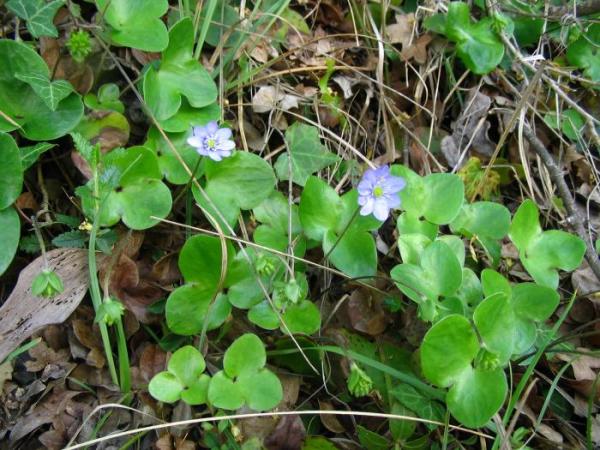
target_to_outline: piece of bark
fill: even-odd
[[[0,309],[0,362],[4,359],[26,339],[45,326],[64,322],[78,306],[85,295],[88,288],[87,251],[79,249],[56,249],[47,253],[48,268],[54,271],[61,279],[64,285],[64,291],[51,298],[36,297],[31,292],[31,285],[35,277],[45,269],[42,256],[38,258],[28,265],[21,273],[14,289],[9,297]]]

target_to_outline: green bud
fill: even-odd
[[[350,377],[349,375],[347,382],[348,389],[351,394],[356,397],[360,397],[365,396],[369,394],[373,388],[373,383],[371,379],[354,361],[351,365]]]
[[[259,254],[256,260],[256,269],[259,275],[264,276],[268,276],[272,275],[275,270],[275,265],[272,258],[267,255],[263,254]]]
[[[89,33],[83,30],[78,30],[71,33],[66,45],[72,57],[75,61],[80,63],[84,61],[87,56],[91,53],[92,49],[92,45]]]
[[[285,295],[288,300],[294,304],[301,300],[301,290],[300,286],[296,280],[292,279],[286,284],[285,289]]]
[[[123,305],[120,301],[109,298],[103,301],[97,313],[96,322],[103,322],[109,325],[113,325],[124,313],[125,309]]]
[[[41,273],[36,276],[33,281],[31,287],[31,291],[33,295],[41,297],[50,298],[64,291],[64,286],[60,277],[53,271],[49,269],[44,269]]]
[[[483,370],[487,371],[496,369],[500,365],[500,361],[497,355],[486,350],[482,350],[478,357],[478,366]]]

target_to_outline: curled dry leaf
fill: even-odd
[[[259,113],[265,113],[277,108],[286,111],[298,107],[298,103],[299,97],[289,94],[285,94],[282,90],[272,86],[261,86],[253,97],[252,102],[253,111]]]
[[[459,162],[462,153],[470,141],[470,146],[469,150],[473,151],[480,155],[488,158],[493,154],[495,147],[494,143],[490,140],[487,134],[491,124],[485,119],[491,106],[491,98],[476,89],[472,89],[466,101],[465,106],[458,119],[452,126],[453,131],[451,135],[442,139],[441,144],[441,150],[450,166],[455,167]],[[463,161],[469,160],[466,156]]]
[[[64,285],[64,291],[53,298],[42,298],[34,296],[31,292],[31,285],[33,280],[44,268],[44,262],[42,257],[37,258],[22,271],[12,293],[0,309],[0,360],[2,360],[22,342],[34,333],[47,325],[61,323],[66,320],[77,307],[85,295],[88,288],[87,257],[87,252],[80,249],[56,249],[47,253],[48,268],[54,271],[61,279]]]

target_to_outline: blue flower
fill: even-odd
[[[221,161],[223,158],[231,156],[232,152],[235,147],[235,142],[231,139],[232,133],[229,128],[219,128],[217,122],[212,121],[204,126],[196,126],[192,128],[192,135],[187,139],[187,143],[195,148],[200,155],[207,156],[215,161]]]
[[[361,207],[360,214],[364,216],[368,215],[372,213],[378,220],[385,221],[389,215],[389,210],[400,206],[401,202],[400,198],[398,194],[406,185],[405,180],[401,177],[394,176],[390,174],[390,169],[388,165],[373,169],[368,169],[364,174],[362,179],[357,187],[359,195],[358,202]]]

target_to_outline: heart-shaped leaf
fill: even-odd
[[[459,214],[451,224],[451,230],[460,232],[468,237],[475,236],[479,236],[488,237],[492,239],[502,239],[507,235],[510,225],[510,213],[507,208],[498,203],[482,201],[469,204],[464,204]]]
[[[290,179],[290,169],[293,182],[301,186],[305,185],[308,177],[317,171],[322,169],[340,160],[340,158],[336,155],[332,153],[321,143],[318,130],[316,127],[297,122],[287,129],[285,135],[288,147],[288,153],[282,154],[278,159],[274,167],[278,177],[281,181]]]
[[[17,74],[49,81],[49,71],[45,62],[35,51],[25,44],[13,40],[3,39],[0,43],[0,96],[3,114],[0,118],[0,131],[11,131],[17,129],[27,138],[31,140],[51,140],[65,135],[76,126],[83,114],[83,105],[79,96],[73,92],[61,100],[57,102],[55,110],[51,109],[47,103],[52,104],[61,96],[42,99],[29,82],[25,82],[17,78]],[[59,86],[64,87],[64,82],[59,82]]]
[[[478,305],[474,312],[473,319],[477,329],[482,339],[485,348],[490,352],[497,356],[501,364],[505,364],[509,359],[513,351],[515,345],[514,340],[515,334],[511,332],[515,318],[510,298],[501,293],[497,293],[486,298]]]
[[[176,23],[169,32],[169,45],[163,53],[159,67],[151,66],[145,74],[143,84],[144,97],[150,109],[157,120],[162,121],[168,119],[176,114],[181,106],[183,96],[193,108],[205,107],[215,102],[218,92],[214,82],[208,73],[193,56],[194,34],[194,28],[191,18],[186,18]]]
[[[319,330],[321,323],[321,316],[319,310],[314,303],[308,300],[303,300],[297,303],[287,306],[282,316],[283,321],[286,325],[290,333],[295,334],[300,333],[309,335],[313,334]],[[282,326],[282,331],[285,331]]]
[[[205,287],[215,289],[221,277],[222,255],[222,249],[221,240],[217,237],[202,235],[196,235],[188,239],[185,243],[180,253],[179,260],[179,267],[186,283],[198,283],[201,287]],[[227,267],[234,258],[234,249],[232,243],[226,242],[227,254]]]
[[[510,229],[509,236],[519,251],[521,261],[529,273],[537,283],[554,289],[558,287],[559,278],[557,269],[568,271],[575,270],[582,262],[586,247],[584,241],[578,237],[560,230],[551,230],[542,232],[539,221],[539,212],[534,202],[527,199],[520,206],[514,216]]]
[[[157,52],[165,49],[170,40],[165,26],[160,18],[168,11],[168,0],[96,0],[96,4],[104,19],[110,26],[108,33],[113,43],[121,46],[130,47],[150,52]]]

